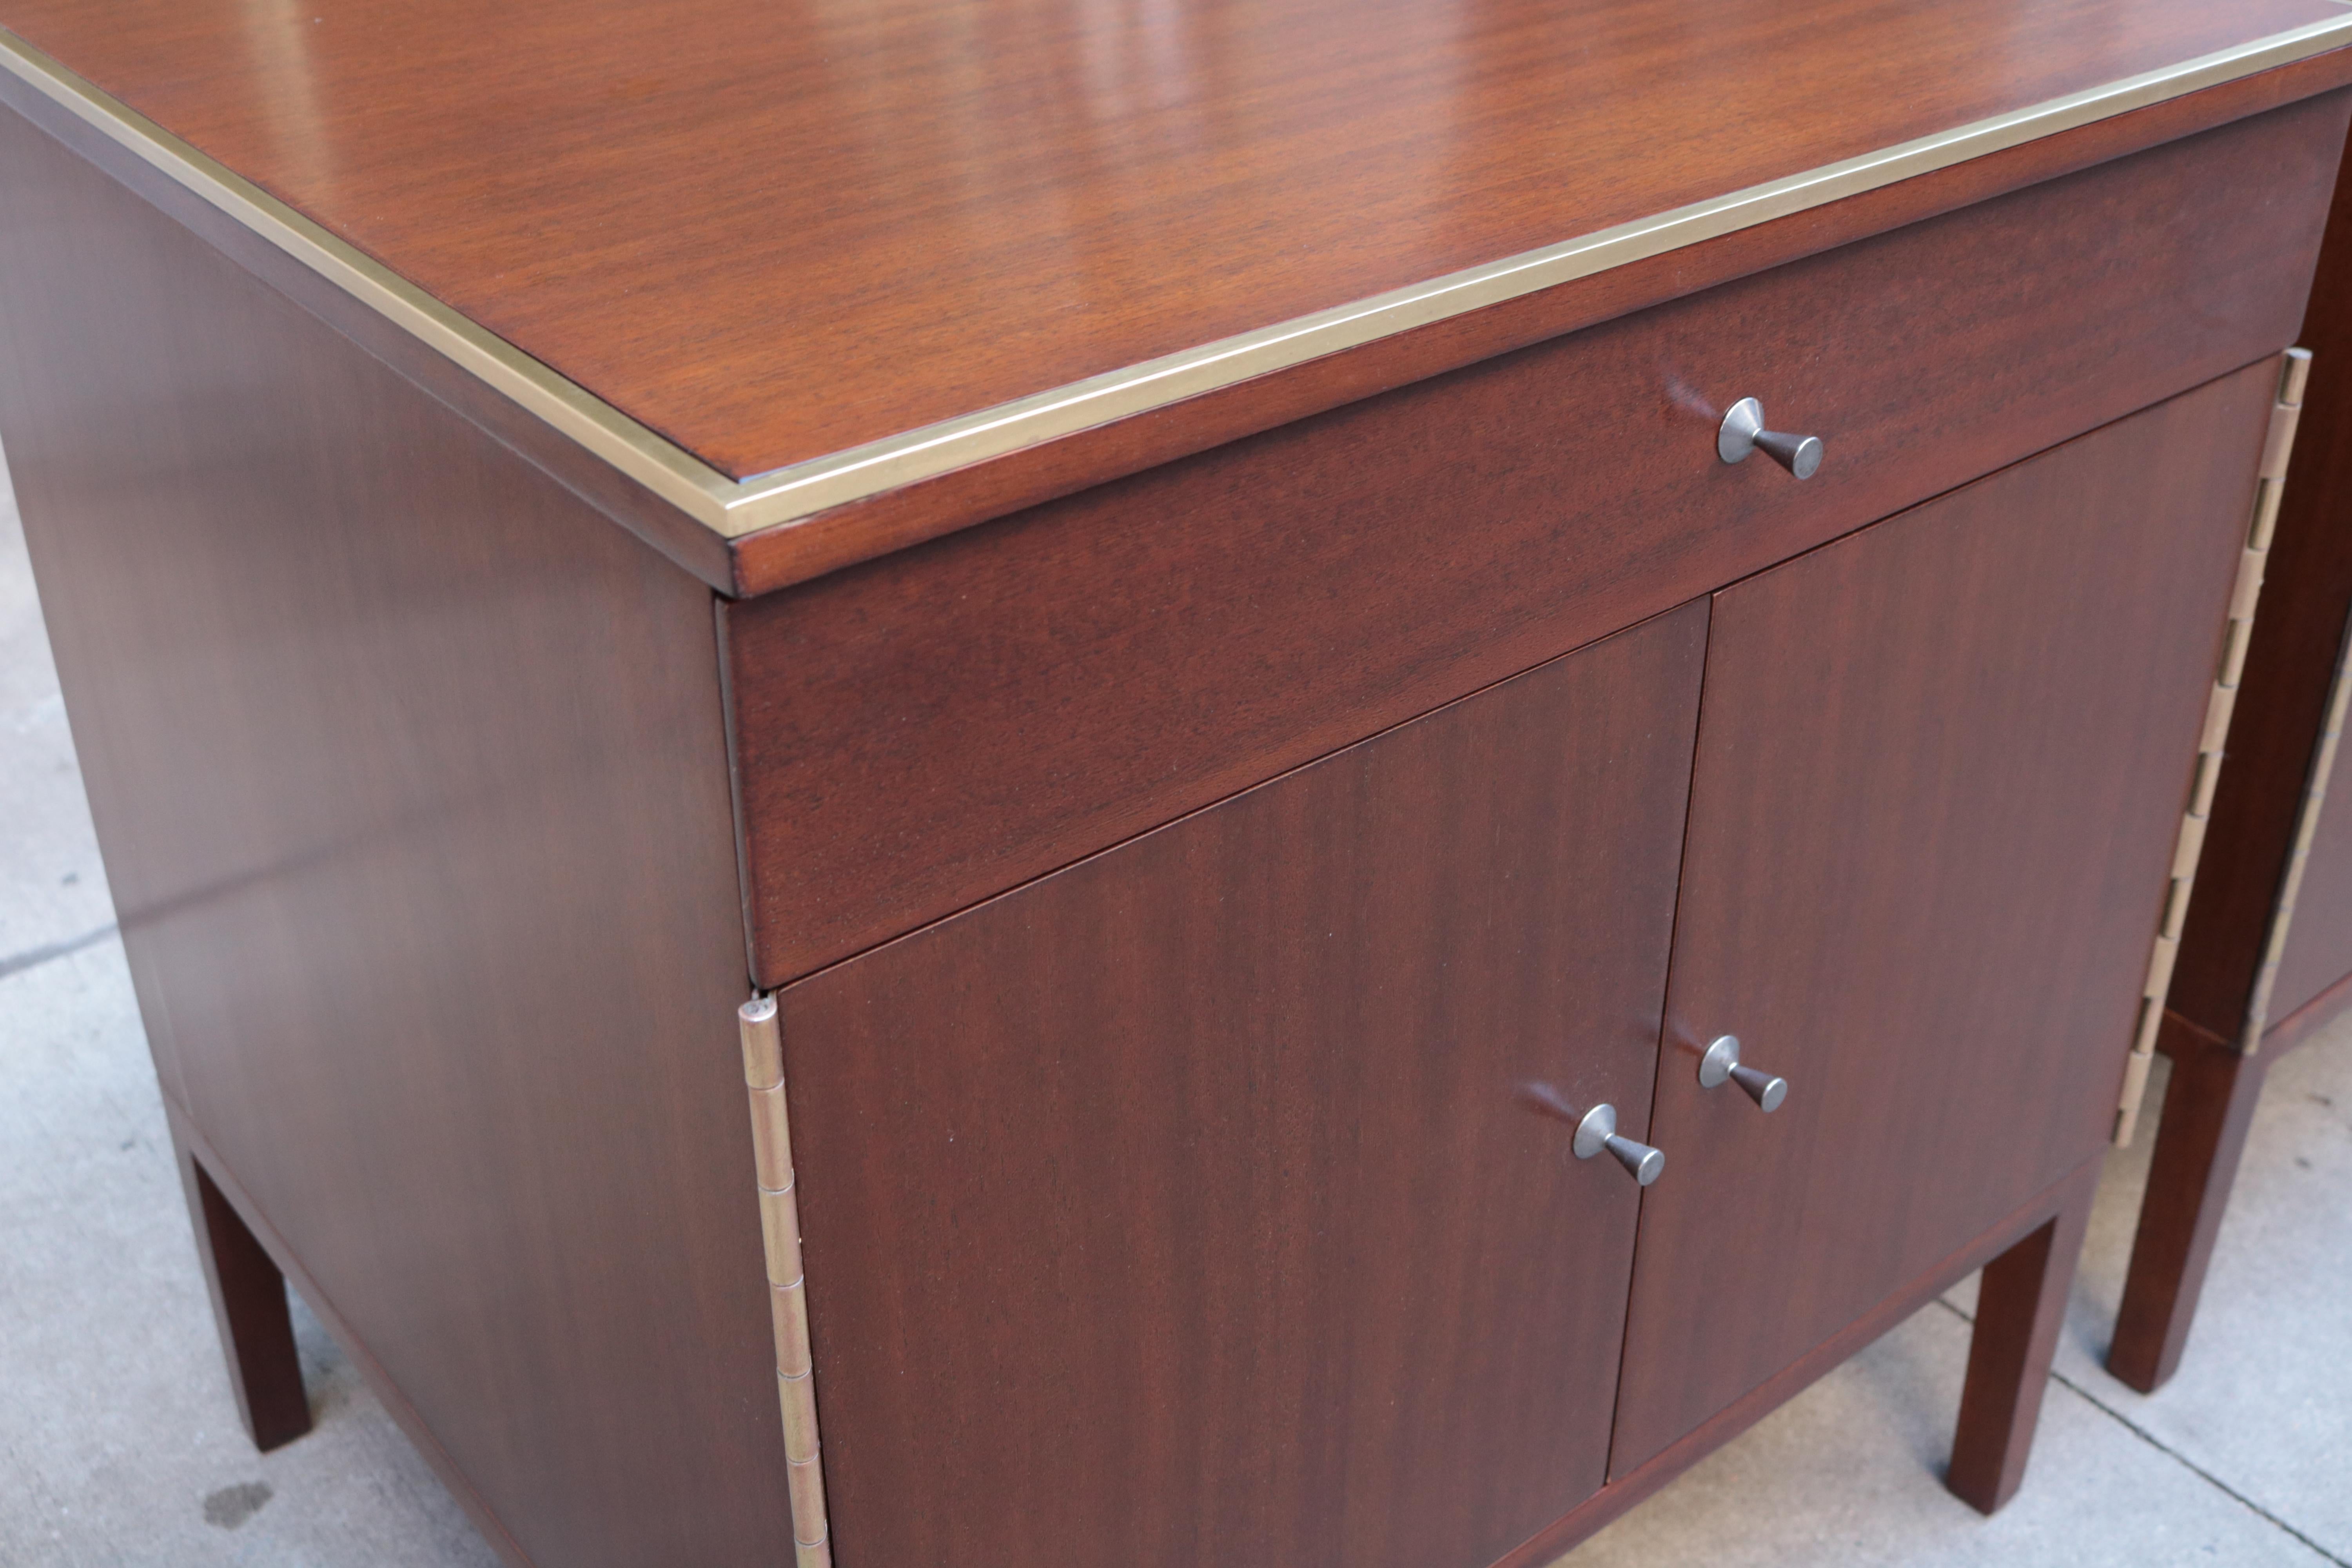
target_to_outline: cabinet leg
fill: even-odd
[[[2095,1159],[2069,1181],[2063,1205],[2050,1220],[1988,1264],[1982,1275],[1978,1310],[1948,1483],[1954,1493],[1984,1513],[1995,1512],[2010,1500],[2022,1479],[2048,1376],[2063,1324],[2079,1250],[2084,1237],[2100,1165]]]
[[[266,1452],[303,1435],[310,1428],[310,1415],[291,1326],[286,1287],[280,1271],[183,1141],[175,1140],[182,1177],[191,1211],[198,1255],[206,1279],[240,1418],[257,1447]]]
[[[2115,1335],[2105,1364],[2116,1379],[2143,1393],[2152,1393],[2174,1374],[2193,1321],[2204,1279],[2264,1078],[2264,1058],[2249,1058],[2230,1047],[2181,1038],[2182,1030],[2167,1042],[2172,1066]]]

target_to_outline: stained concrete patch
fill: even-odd
[[[292,1316],[317,1427],[309,1436],[266,1455],[257,1454],[237,1420],[120,943],[112,940],[0,980],[0,1566],[41,1568],[496,1568],[496,1558],[311,1314],[297,1300]],[[269,1500],[228,1529],[207,1502],[258,1484]]]
[[[242,1525],[268,1502],[274,1494],[268,1483],[256,1481],[219,1489],[204,1499],[203,1513],[206,1523],[232,1531]]]

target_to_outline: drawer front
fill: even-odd
[[[1640,1188],[1610,1157],[1574,1158],[1577,1121],[1597,1102],[1647,1123],[1707,626],[1696,603],[789,988],[781,996],[831,1521],[862,1563],[972,1568],[1184,1568],[1222,1562],[1360,1568],[1482,1568],[1598,1489],[1602,1480]]]
[[[2297,327],[2346,122],[2344,94],[2299,103],[1376,398],[725,612],[750,906],[759,977],[777,984],[2285,346]],[[1802,484],[1759,458],[1731,467],[1714,455],[1720,413],[1742,395],[1760,396],[1775,425],[1823,437],[1828,462]]]
[[[2268,360],[1716,595],[1676,927],[1666,1039],[1649,1141],[1666,1151],[1667,1175],[1645,1194],[1611,1469],[1622,1477],[1922,1276],[2097,1153],[2111,1125],[2221,649],[2279,369]],[[1767,1115],[1732,1083],[1704,1085],[1701,1049],[1720,1035],[1738,1037],[1746,1064],[1787,1080],[1786,1100]]]

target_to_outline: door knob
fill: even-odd
[[[1722,420],[1718,435],[1718,455],[1724,462],[1734,464],[1743,461],[1751,452],[1759,449],[1800,480],[1810,479],[1819,469],[1824,455],[1824,446],[1818,437],[1776,432],[1765,428],[1763,409],[1758,398],[1745,397],[1735,404]]]
[[[1655,1182],[1663,1171],[1664,1157],[1662,1151],[1617,1134],[1614,1105],[1602,1103],[1588,1110],[1578,1124],[1571,1150],[1578,1159],[1590,1159],[1606,1149],[1633,1177],[1639,1185],[1646,1186]]]
[[[1766,1113],[1775,1110],[1784,1100],[1789,1088],[1785,1079],[1740,1062],[1740,1044],[1737,1037],[1727,1034],[1715,1039],[1703,1054],[1698,1069],[1698,1080],[1702,1088],[1712,1089],[1728,1080],[1736,1083]]]

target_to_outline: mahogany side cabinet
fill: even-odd
[[[2352,185],[2340,172],[2303,334],[2316,354],[2280,511],[2263,609],[2251,640],[2203,858],[2205,866],[2189,909],[2159,1045],[2172,1064],[2108,1368],[2129,1385],[2152,1393],[2178,1370],[2269,1064],[2340,1016],[2352,996],[2352,770],[2336,763],[2351,682],[2344,676],[2347,615],[2352,615]]]
[[[2324,0],[1743,4],[1651,0],[895,6],[0,0],[0,422],[239,1407],[265,1447],[307,1428],[286,1287],[312,1305],[500,1554],[517,1565],[1537,1568],[1676,1475],[1972,1269],[1985,1277],[1948,1482],[1986,1511],[2019,1487],[2103,1149],[2129,1131],[2193,900],[2310,365],[2297,341],[2352,110],[2352,11]]]

